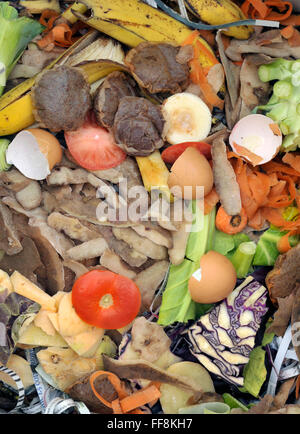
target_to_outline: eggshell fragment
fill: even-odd
[[[29,179],[42,180],[46,178],[50,173],[53,166],[61,160],[62,156],[62,151],[58,140],[50,133],[44,130],[38,129],[30,129],[28,130],[24,130],[17,134],[8,147],[6,154],[6,159],[8,163],[13,165],[24,175]]]
[[[282,143],[282,134],[278,125],[269,117],[259,114],[251,114],[241,119],[233,128],[229,138],[229,142],[234,152],[235,152],[249,162],[254,166],[266,163],[274,158],[278,152]]]
[[[194,199],[202,199],[204,190],[204,196],[208,194],[212,190],[213,184],[213,173],[210,165],[206,158],[197,150],[191,147],[188,147],[175,162],[171,168],[171,172],[168,178],[168,185],[174,195],[178,197],[182,197],[189,200]],[[197,189],[197,187],[203,187],[203,192],[201,189]]]
[[[237,275],[233,265],[229,259],[217,252],[213,251],[210,251],[201,257],[200,264],[200,268],[193,274],[189,280],[188,287],[191,297],[195,302],[202,303],[215,303],[228,297],[228,296],[236,286]]]
[[[25,130],[33,134],[37,141],[41,152],[45,155],[48,160],[49,165],[49,169],[52,170],[54,166],[60,162],[62,158],[63,153],[62,152],[62,148],[59,142],[55,136],[49,132],[40,128],[29,128],[31,129]]]

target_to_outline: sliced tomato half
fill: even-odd
[[[117,166],[125,160],[126,154],[121,148],[116,145],[113,135],[108,131],[106,129],[98,126],[93,120],[90,116],[78,130],[67,132],[64,135],[69,150],[72,156],[81,167],[90,170],[106,170]]]
[[[163,160],[167,163],[169,163],[173,164],[179,157],[188,147],[192,147],[196,149],[201,153],[208,159],[211,159],[211,145],[205,142],[186,142],[177,144],[170,146],[163,151],[161,155]]]
[[[121,328],[131,323],[135,318],[139,312],[141,304],[141,296],[140,291],[136,284],[130,279],[110,271],[102,270],[92,270],[79,277],[75,282],[72,291],[72,304],[78,316],[85,322],[100,328],[109,329],[116,329]]]

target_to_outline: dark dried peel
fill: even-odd
[[[94,109],[97,121],[101,125],[107,128],[111,128],[113,125],[115,116],[121,99],[126,96],[136,96],[136,83],[122,72],[117,71],[108,75],[101,86],[97,90],[94,97]]]
[[[176,93],[186,89],[189,83],[189,71],[188,62],[179,63],[176,58],[181,48],[165,43],[156,43],[145,42],[130,50],[125,59],[125,63],[130,69],[133,76],[140,85],[145,88],[151,93],[167,92]]]
[[[300,244],[299,244],[293,248],[286,253],[279,256],[276,261],[274,267],[268,274],[266,278],[266,284],[269,290],[271,298],[283,298],[289,296],[293,291],[297,282],[300,282]]]
[[[112,129],[116,142],[128,155],[137,156],[147,156],[164,145],[162,135],[165,122],[161,112],[160,107],[153,104],[145,98],[137,97],[123,97],[120,102],[114,121],[113,129]]]
[[[21,252],[23,248],[20,241],[18,233],[14,224],[11,210],[7,207],[4,203],[0,202],[0,225],[1,229],[0,236],[0,249],[3,249],[7,255],[13,255]]]
[[[299,282],[296,286],[295,291],[294,303],[293,304],[291,320],[292,325],[292,329],[293,345],[297,355],[298,359],[300,360],[300,344],[299,340],[300,322],[300,286]]]
[[[84,402],[91,411],[97,413],[105,414],[109,414],[113,413],[112,409],[103,404],[95,395],[92,389],[89,381],[90,375],[88,375],[77,381],[72,385],[65,390],[68,395],[75,400]],[[106,401],[111,402],[118,398],[118,394],[111,383],[104,374],[94,380],[94,386],[96,390]]]
[[[34,114],[37,121],[44,127],[54,132],[62,131],[72,131],[78,129],[83,123],[87,114],[91,107],[90,87],[83,74],[79,69],[65,65],[54,68],[43,73],[32,89],[32,97],[34,108]]]
[[[113,359],[103,354],[104,369],[115,374],[120,378],[136,380],[141,379],[173,385],[184,389],[190,391],[194,392],[198,399],[200,399],[204,391],[194,389],[189,383],[178,377],[172,374],[170,374],[153,364],[144,360],[128,360],[126,361]]]

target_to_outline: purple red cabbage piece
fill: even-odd
[[[237,386],[243,386],[243,368],[248,363],[250,354],[255,345],[255,338],[262,321],[268,310],[267,304],[267,289],[250,275],[246,280],[231,293],[229,297],[217,305],[208,313],[203,316],[188,328],[188,340],[190,344],[190,353],[209,371],[228,382]]]

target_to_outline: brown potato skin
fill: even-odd
[[[95,413],[104,414],[111,414],[113,413],[112,409],[103,404],[95,395],[90,385],[89,379],[91,375],[88,375],[76,382],[64,391],[70,396],[70,397],[77,401],[81,401],[85,403],[89,410]],[[111,402],[119,397],[111,383],[105,375],[100,375],[94,382],[94,386],[96,390],[106,401]]]

